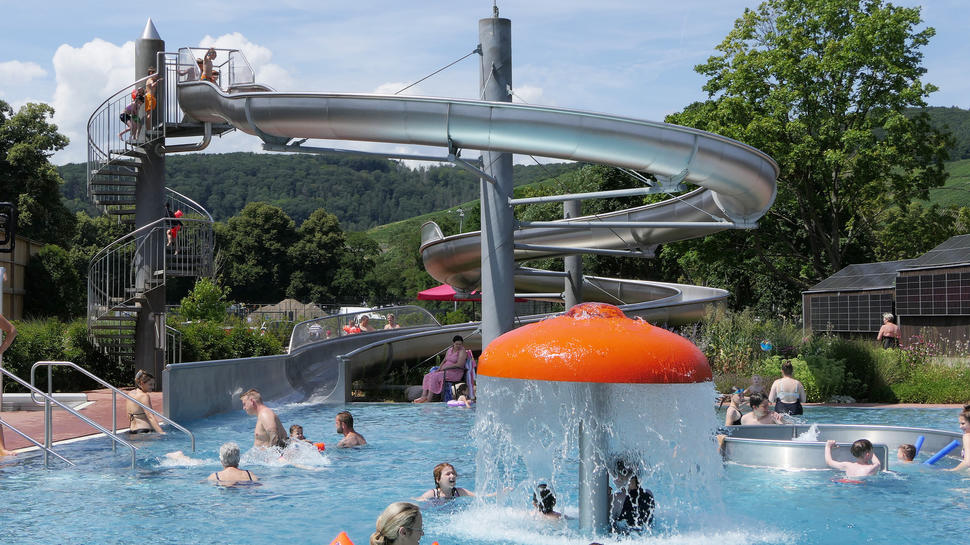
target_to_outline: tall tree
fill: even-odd
[[[336,216],[321,208],[314,211],[300,227],[298,233],[299,241],[289,249],[288,254],[292,264],[292,271],[287,295],[303,302],[328,302],[333,300],[335,293],[331,286],[344,253],[345,237]]]
[[[60,187],[62,180],[57,170],[49,161],[50,155],[68,145],[68,139],[57,131],[57,126],[48,121],[55,112],[49,105],[29,103],[21,107],[15,114],[7,102],[0,100],[0,201],[17,203],[18,209],[18,230],[26,236],[49,243],[65,245],[74,232],[74,215],[62,204]]]
[[[766,0],[755,10],[746,10],[712,57],[694,69],[706,77],[709,99],[668,117],[668,121],[732,137],[769,153],[781,167],[777,200],[756,231],[722,234],[696,257],[704,261],[736,263],[750,271],[746,283],[759,284],[758,275],[765,275],[789,295],[786,305],[790,313],[798,304],[797,293],[846,265],[873,259],[878,241],[873,236],[893,206],[926,197],[930,188],[944,184],[947,136],[932,128],[925,113],[906,116],[907,109],[923,107],[934,86],[923,82],[922,49],[936,32],[931,28],[921,28],[920,9],[900,7],[874,0]]]
[[[219,260],[223,265],[221,284],[229,289],[232,298],[237,301],[258,303],[275,302],[281,300],[290,281],[290,263],[287,252],[297,240],[295,224],[279,207],[260,202],[247,204],[238,216],[232,217],[224,224],[217,224],[216,229],[221,255]]]

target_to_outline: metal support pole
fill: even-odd
[[[152,311],[164,311],[164,289],[154,289],[160,284],[155,274],[160,270],[164,271],[165,232],[160,229],[147,232],[144,236],[158,240],[139,240],[139,253],[136,257],[137,268],[136,285],[137,295],[142,298],[142,310],[138,314],[135,335],[135,369],[144,369],[156,376],[161,376],[162,367],[156,364],[159,360],[164,361],[164,350],[159,357],[156,341],[156,331]],[[165,158],[156,145],[141,145],[145,155],[140,155],[141,162],[136,193],[135,229],[140,228],[165,216]],[[149,67],[155,67],[158,53],[165,51],[165,43],[160,37],[151,20],[149,20],[140,39],[136,40],[135,61],[135,80],[147,76]],[[156,110],[153,114],[153,120],[165,120],[165,110],[164,83],[156,87],[158,93]],[[144,138],[149,139],[146,128]]]
[[[609,532],[609,476],[601,453],[606,444],[602,426],[605,399],[604,384],[590,384],[590,404],[591,418],[580,422],[579,437],[580,444],[579,477],[579,518],[580,530],[588,535],[600,535]]]
[[[495,181],[489,184],[484,178],[480,181],[481,194],[481,206],[482,336],[483,348],[499,336],[514,328],[514,263],[513,240],[514,218],[510,202],[513,192],[512,154],[487,151],[482,154],[484,171]],[[482,52],[480,79],[481,97],[486,100],[511,103],[511,21],[500,17],[494,17],[479,20],[479,34]]]
[[[582,297],[583,276],[582,267],[582,256],[578,254],[573,255],[568,255],[564,257],[564,269],[567,274],[564,284],[564,295],[565,309],[567,310],[578,304],[583,302]],[[563,202],[564,219],[571,219],[581,216],[582,200],[571,200]]]

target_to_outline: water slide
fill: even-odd
[[[638,248],[646,250],[653,245],[704,236],[729,228],[752,228],[774,201],[779,166],[763,152],[734,140],[695,129],[604,114],[540,106],[448,98],[384,95],[275,92],[254,84],[222,90],[211,82],[190,80],[178,84],[178,102],[187,116],[201,122],[227,124],[261,139],[270,146],[281,146],[295,139],[347,140],[508,152],[615,166],[697,186],[694,190],[662,202],[601,215],[565,220],[590,223],[582,229],[569,230],[547,227],[516,231],[515,241],[541,248],[515,251],[516,261],[563,254],[540,247],[621,249]],[[725,290],[669,283],[588,277],[583,288],[583,300],[616,303],[628,314],[671,323],[698,318],[707,306],[728,296]],[[460,289],[477,288],[480,278],[480,236],[477,232],[444,237],[435,224],[423,228],[421,252],[426,269],[436,279]],[[439,335],[430,330],[427,335],[404,332],[342,354],[344,382],[366,375],[369,368],[388,357],[389,344],[396,345],[395,352],[434,352],[441,347]],[[516,274],[516,291],[562,292],[563,279]],[[328,381],[316,390],[335,390]],[[475,330],[474,323],[462,329]]]

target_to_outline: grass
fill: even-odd
[[[952,206],[963,207],[970,206],[970,159],[947,162],[945,168],[949,174],[949,178],[943,187],[930,190],[930,202],[942,206]]]

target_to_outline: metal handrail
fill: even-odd
[[[181,209],[182,205],[187,205],[186,208],[211,222],[215,222],[210,213],[199,203],[183,194],[173,189],[166,187],[165,191],[175,196],[169,196],[168,199],[171,203],[176,205],[177,208],[173,208],[173,210]]]
[[[185,433],[189,436],[191,443],[191,450],[195,452],[195,438],[192,432],[168,418],[114,386],[72,362],[62,361],[38,361],[31,368],[31,385],[34,389],[35,370],[39,367],[44,366],[48,367],[48,386],[49,392],[52,388],[51,382],[52,376],[51,370],[53,366],[63,366],[72,368],[80,372],[108,389],[112,390],[112,408],[113,422],[117,422],[117,410],[116,397],[119,393],[128,400],[134,403],[169,424],[173,427]],[[40,404],[33,397],[33,392],[32,397],[35,403]]]
[[[45,400],[45,447],[45,467],[49,459],[46,451],[50,449],[52,439],[51,416],[51,403],[56,405],[74,415],[89,425],[103,433],[114,441],[112,444],[113,450],[116,443],[120,443],[131,449],[131,468],[135,470],[136,464],[136,455],[137,447],[119,437],[96,422],[86,417],[76,410],[55,399],[52,395],[43,392],[2,367],[0,367],[0,373],[12,379],[19,384],[34,393],[40,394]]]
[[[168,357],[168,361],[165,363],[182,363],[182,332],[175,328],[166,324],[166,354],[174,354]],[[169,350],[169,343],[171,343],[171,350]]]
[[[52,454],[58,458],[72,466],[76,466],[76,464],[68,459],[42,444],[2,419],[0,417],[0,424],[11,430],[37,447],[45,451],[45,456]]]

